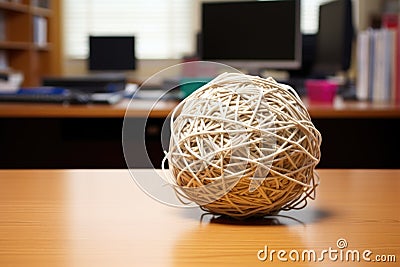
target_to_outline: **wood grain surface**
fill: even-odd
[[[127,170],[0,170],[0,267],[37,266],[232,266],[318,266],[322,264],[329,266],[398,266],[400,259],[400,170],[319,170],[321,181],[315,201],[311,201],[307,207],[301,210],[281,212],[280,216],[268,217],[261,220],[237,221],[205,214],[199,208],[178,208],[165,205],[151,198],[138,187]],[[361,257],[369,249],[368,258],[375,261],[376,256],[396,257],[397,262],[367,262]],[[134,170],[134,176],[150,181],[157,175],[150,170]],[[317,260],[306,259],[301,261],[301,255],[305,251],[316,250]],[[356,250],[360,252],[360,261],[345,260],[347,255]],[[337,250],[335,261],[330,259],[328,253],[323,254],[325,258],[320,261],[322,250]],[[338,239],[346,239],[347,247],[339,250],[337,243]],[[300,252],[300,261],[290,260],[289,254],[295,258],[295,251]],[[257,258],[263,258],[267,247],[269,256],[264,262]],[[279,249],[281,254],[281,260],[277,258]]]

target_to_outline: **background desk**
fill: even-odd
[[[178,209],[164,205],[152,199],[138,189],[126,170],[20,170],[16,171],[0,171],[0,266],[35,266],[46,267],[71,266],[75,267],[92,266],[256,266],[288,266],[289,262],[261,262],[257,260],[257,252],[267,246],[271,249],[299,250],[312,249],[319,251],[330,248],[337,249],[336,242],[340,237],[346,239],[349,250],[373,250],[371,258],[377,255],[395,255],[397,263],[333,262],[326,259],[323,263],[329,266],[397,266],[400,258],[400,170],[320,170],[321,183],[317,192],[317,199],[301,210],[281,213],[294,218],[276,217],[245,223],[219,219],[206,214],[201,220],[202,212],[197,208]],[[294,263],[293,266],[320,266],[321,262]],[[152,178],[148,170],[136,170],[136,174]]]
[[[141,131],[146,123],[146,140],[150,159],[154,166],[160,167],[163,151],[160,139],[160,132],[165,119],[177,102],[159,102],[152,111],[153,101],[135,100],[126,114],[128,100],[112,106],[106,105],[70,106],[50,104],[43,105],[35,104],[0,104],[0,168],[125,168],[121,142],[121,132],[123,120],[125,114],[138,130],[132,134],[139,143],[144,138]],[[308,105],[309,112],[317,128],[321,131],[323,139],[322,146],[322,158],[319,167],[340,168],[400,168],[397,152],[400,147],[400,107],[398,106],[360,102],[344,102],[338,99],[334,106],[328,105]],[[145,160],[146,155],[144,151],[139,150],[137,167],[151,167],[150,163]],[[145,121],[149,114],[149,121]]]

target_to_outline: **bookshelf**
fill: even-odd
[[[61,72],[61,52],[60,29],[60,9],[61,1],[41,0],[0,0],[0,72],[21,72],[24,76],[23,86],[35,86],[40,85],[42,76],[51,75],[59,75]]]

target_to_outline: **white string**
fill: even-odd
[[[166,153],[162,166],[167,180],[175,189],[178,195],[196,202],[204,209],[214,213],[238,217],[259,216],[277,212],[281,209],[288,209],[303,206],[314,191],[318,183],[314,179],[314,170],[319,161],[321,138],[320,133],[316,130],[304,105],[296,92],[291,87],[278,83],[271,78],[265,79],[258,77],[235,73],[224,73],[197,90],[179,104],[174,110],[171,117],[171,129],[170,150]],[[164,169],[166,160],[169,164],[169,170]]]

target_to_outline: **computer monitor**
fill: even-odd
[[[96,71],[119,71],[132,70],[136,69],[135,44],[135,36],[89,36],[89,56],[88,60],[89,66],[89,70]]]
[[[301,66],[301,43],[300,20],[300,0],[273,0],[275,1],[212,2],[207,2],[202,4],[201,41],[202,54],[201,56],[203,60],[216,61],[227,64],[233,67],[243,68],[251,72],[255,72],[265,69],[294,69]]]
[[[349,69],[351,61],[351,55],[354,32],[352,10],[352,0],[336,0],[321,5],[319,11],[319,25],[316,42],[316,51],[313,72],[316,75],[324,76],[333,75],[340,71],[346,71]]]

